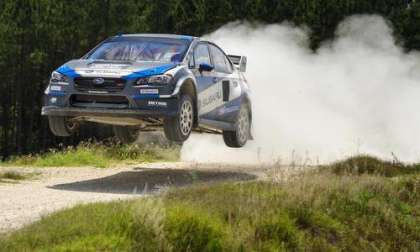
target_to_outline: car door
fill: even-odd
[[[199,93],[208,88],[213,82],[211,70],[210,72],[206,71],[199,71],[199,68],[201,64],[205,64],[211,66],[212,66],[208,44],[204,42],[201,42],[195,47],[193,55],[194,63],[194,74],[196,78],[198,87],[198,91]]]
[[[209,44],[209,47],[212,61],[214,65],[214,72],[213,77],[214,85],[218,87],[222,94],[221,101],[218,105],[218,107],[209,115],[213,118],[218,121],[227,122],[233,122],[235,118],[235,113],[239,108],[237,99],[240,95],[240,91],[237,90],[238,86],[238,78],[237,74],[234,70],[232,65],[223,51],[217,46],[213,44]]]
[[[209,45],[207,42],[200,42],[195,48],[193,54],[193,58],[194,62],[189,64],[194,66],[193,71],[197,82],[198,102],[198,114],[200,119],[205,119],[212,120],[216,119],[210,115],[212,111],[216,108],[221,105],[222,101],[222,90],[214,85],[217,81],[214,69],[210,71],[200,71],[200,65],[204,64],[208,66],[214,67],[210,54]]]

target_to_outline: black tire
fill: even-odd
[[[250,131],[251,123],[250,112],[248,106],[241,106],[240,110],[237,117],[235,124],[235,131],[223,131],[223,138],[225,143],[228,147],[235,148],[240,148],[244,146],[250,138]]]
[[[164,118],[164,132],[167,139],[171,141],[181,143],[187,140],[191,133],[194,123],[194,115],[195,111],[194,104],[191,97],[188,95],[183,95],[180,102],[179,107],[179,112],[176,117],[168,118]]]
[[[118,140],[122,143],[127,144],[131,144],[135,142],[138,138],[140,131],[140,130],[134,127],[126,126],[113,126],[113,130],[114,134]]]
[[[48,116],[50,131],[56,136],[66,137],[70,136],[77,130],[78,126],[78,124],[69,121],[68,118],[60,116]]]

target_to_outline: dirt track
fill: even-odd
[[[92,202],[129,199],[143,196],[150,193],[156,192],[163,188],[189,185],[195,183],[207,183],[226,180],[245,180],[256,179],[260,174],[249,168],[242,168],[234,167],[226,168],[216,165],[200,165],[184,163],[155,163],[157,164],[138,165],[129,167],[104,169],[90,168],[47,168],[43,169],[21,168],[2,168],[2,170],[15,170],[29,172],[40,172],[39,176],[34,179],[13,184],[0,183],[0,233],[7,232],[21,227],[38,219],[47,214],[57,210],[73,206],[77,204]]]

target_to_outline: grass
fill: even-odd
[[[368,157],[355,157],[317,170],[304,173],[289,180],[278,183],[268,181],[264,182],[229,183],[208,185],[200,185],[170,191],[164,195],[136,200],[82,205],[53,214],[29,226],[0,238],[0,251],[181,251],[335,251],[339,250],[352,251],[420,251],[420,172],[412,166],[395,165]],[[358,167],[356,172],[348,167]]]
[[[5,172],[0,172],[0,183],[15,183],[21,180],[24,180],[32,178],[38,174],[32,173],[23,173],[12,171],[7,171]]]
[[[123,145],[113,144],[91,143],[83,143],[75,147],[68,147],[61,150],[51,150],[48,152],[42,154],[14,157],[4,162],[0,162],[0,166],[20,166],[43,167],[71,167],[82,166],[107,167],[122,163],[131,163],[165,161],[175,161],[179,159],[179,147],[160,147],[156,145],[150,145],[146,146],[138,145]]]

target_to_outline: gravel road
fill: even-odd
[[[21,172],[40,173],[35,178],[14,184],[8,183],[0,183],[0,234],[12,231],[39,219],[43,216],[60,209],[67,208],[78,204],[92,202],[130,199],[156,192],[164,188],[189,185],[193,183],[207,183],[228,180],[246,180],[255,179],[261,175],[251,168],[227,167],[219,165],[201,165],[189,163],[156,163],[152,164],[136,165],[127,167],[102,169],[94,168],[0,168],[0,171],[12,170]]]

